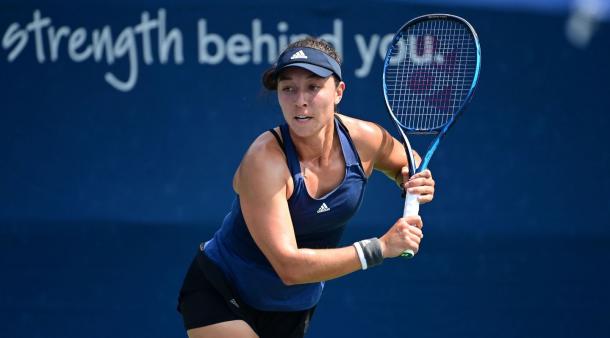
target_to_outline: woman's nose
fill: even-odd
[[[300,107],[306,107],[308,104],[308,100],[307,93],[306,93],[303,91],[298,91],[296,95],[295,102],[296,105]]]

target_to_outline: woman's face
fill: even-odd
[[[338,103],[342,96],[345,86],[342,81],[337,87],[333,75],[326,78],[320,77],[311,72],[301,68],[295,67],[290,67],[281,72],[278,78],[278,88],[277,86],[278,99],[285,119],[293,132],[298,136],[305,137],[317,134],[323,128],[333,121],[335,105]]]

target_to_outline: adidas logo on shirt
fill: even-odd
[[[324,202],[317,211],[318,214],[330,211],[331,210]]]
[[[304,52],[302,51],[304,50],[299,50],[299,51],[293,54],[290,58],[291,60],[298,59],[308,59],[308,58]]]

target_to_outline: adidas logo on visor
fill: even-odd
[[[299,50],[299,51],[293,54],[290,58],[291,60],[298,59],[308,59],[307,55],[302,51],[304,50]]]

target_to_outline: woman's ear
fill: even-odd
[[[335,100],[335,104],[339,104],[340,100],[341,101],[343,94],[345,90],[345,84],[342,80],[336,88],[336,94],[337,96]]]

